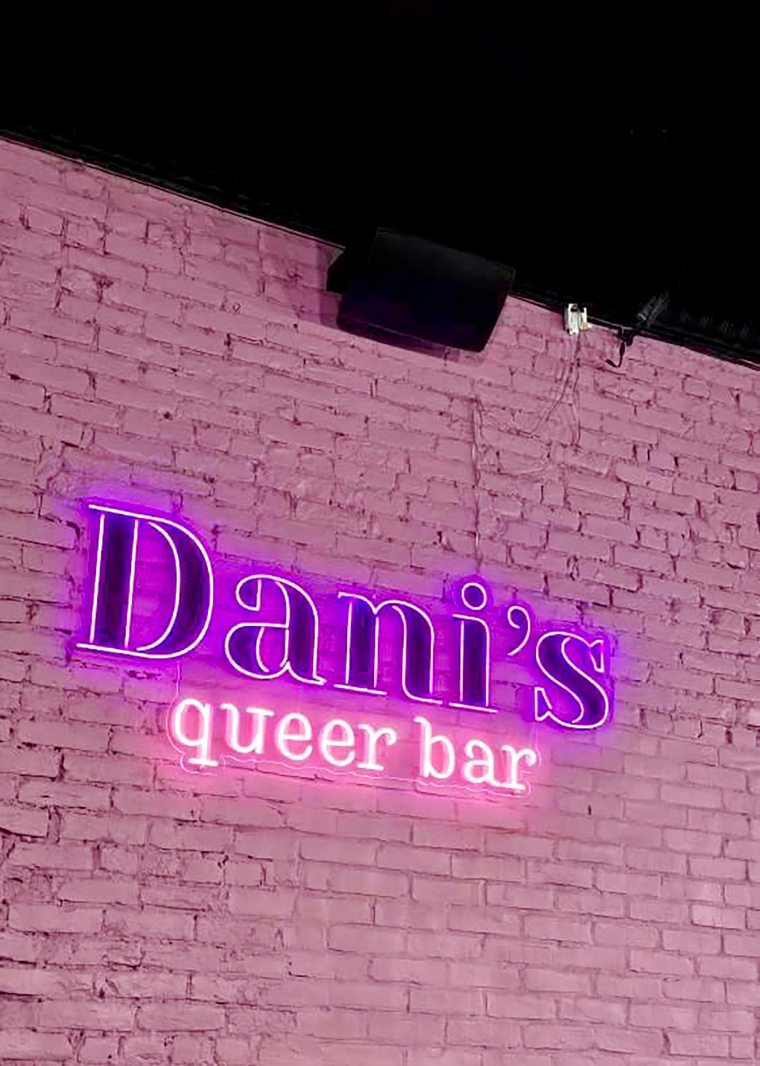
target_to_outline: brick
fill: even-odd
[[[43,1002],[40,1007],[40,1021],[43,1027],[58,1028],[75,1028],[118,1031],[130,1031],[134,1023],[135,1008],[124,1004],[103,1002]]]
[[[224,825],[235,825],[242,826],[249,825],[265,827],[279,827],[282,823],[282,816],[275,808],[263,803],[253,803],[241,804],[239,800],[207,798],[202,802],[201,811],[201,820],[211,822],[218,822]]]
[[[110,804],[110,791],[104,787],[82,784],[70,784],[59,781],[50,781],[31,779],[22,781],[19,787],[19,798],[22,802],[44,806],[81,808],[88,810],[106,810]]]
[[[56,314],[40,310],[26,310],[18,309],[12,312],[10,319],[11,326],[17,329],[47,337],[84,344],[92,343],[94,333],[92,325]]]
[[[28,1061],[39,1063],[46,1061],[70,1061],[73,1049],[66,1035],[41,1033],[31,1029],[5,1029],[0,1035],[0,1056],[7,1060]]]
[[[39,903],[41,904],[12,904],[9,911],[9,924],[11,928],[23,931],[50,933],[56,932],[81,934],[99,932],[102,922],[102,911],[96,908],[68,908]]]
[[[35,962],[37,955],[37,946],[34,937],[2,932],[0,936],[0,958],[18,962]]]
[[[232,888],[229,894],[228,902],[230,913],[272,918],[289,918],[293,913],[295,898],[295,893],[281,889],[271,892],[258,887],[252,888]]]
[[[724,1034],[694,1033],[690,1034],[677,1032],[670,1033],[669,1042],[670,1050],[677,1055],[690,1055],[709,1056],[717,1058],[727,1057],[729,1053],[729,1037]]]
[[[0,804],[0,829],[12,834],[24,836],[46,837],[48,828],[48,812],[4,804]]]
[[[0,994],[4,993],[17,996],[42,996],[53,999],[61,999],[72,993],[92,993],[92,981],[87,975],[74,972],[34,968],[0,968]]]
[[[112,879],[93,879],[83,880],[73,880],[65,882],[59,889],[57,895],[60,900],[68,902],[80,902],[100,904],[116,903],[129,905],[138,903],[138,885],[133,881]]]
[[[170,999],[182,995],[186,982],[183,974],[164,973],[148,970],[143,972],[133,973],[113,973],[111,980],[117,995],[130,999]]]
[[[162,909],[143,906],[139,910],[130,908],[112,908],[106,911],[104,922],[106,931],[129,937],[189,940],[193,937],[194,926],[192,916],[170,909]]]
[[[687,978],[668,978],[663,985],[663,990],[666,997],[678,1000],[682,999],[691,1002],[704,1002],[721,1003],[725,1002],[725,987],[724,982],[710,979],[685,977]]]
[[[54,747],[63,747],[89,751],[105,751],[108,745],[109,733],[107,728],[102,726],[90,726],[55,720],[38,719],[20,721],[17,728],[17,736],[22,742]]]
[[[589,943],[591,939],[591,927],[589,923],[576,921],[564,917],[554,918],[543,916],[527,916],[524,925],[526,936],[541,939],[569,941]]]
[[[140,1007],[137,1018],[138,1027],[157,1032],[188,1031],[206,1032],[222,1029],[224,1022],[224,1013],[222,1009],[213,1005],[187,1003],[179,1001],[166,1001],[158,1005]]]
[[[524,1037],[526,1046],[530,1048],[548,1048],[568,1050],[584,1050],[591,1047],[591,1035],[587,1028],[579,1027],[572,1027],[564,1024],[549,1025],[545,1024],[537,1025],[526,1025]]]
[[[330,888],[337,891],[364,894],[372,896],[396,896],[406,895],[408,891],[408,878],[405,874],[346,867],[336,867],[328,873],[328,883]]]
[[[95,782],[129,784],[148,784],[152,779],[152,768],[150,762],[121,757],[117,755],[107,754],[100,757],[66,753],[64,762],[66,774],[69,780],[90,784]]]
[[[374,955],[388,954],[393,955],[404,950],[406,936],[402,931],[374,929],[337,925],[329,930],[328,939],[329,946],[339,951],[350,951],[357,948],[360,936],[362,945]]]
[[[693,971],[693,964],[690,959],[660,951],[637,949],[632,949],[630,955],[631,970],[647,973],[666,975],[690,975]]]
[[[64,843],[52,843],[48,844],[15,844],[8,858],[9,865],[53,870],[90,870],[93,866],[92,848],[84,845]]]
[[[754,1011],[736,1009],[728,1010],[718,1010],[703,1007],[700,1011],[700,1024],[710,1030],[722,1030],[732,1032],[755,1034],[755,1022]]]
[[[151,844],[159,848],[203,851],[215,851],[227,849],[232,838],[232,833],[230,829],[221,827],[210,827],[177,825],[167,822],[156,822],[151,826],[149,837]]]
[[[443,1039],[445,1019],[432,1016],[385,1013],[380,1015],[369,1014],[369,1036],[375,1040],[392,1041],[402,1046],[411,1047],[419,1046],[428,1047],[432,1044],[440,1044]],[[361,1016],[354,1016],[354,1024],[357,1028],[356,1035],[360,1035],[362,1022]]]
[[[377,866],[400,870],[408,870],[424,873],[448,874],[450,869],[450,855],[431,850],[395,845],[384,845],[378,850],[376,860]]]
[[[102,842],[111,841],[124,844],[143,844],[146,836],[146,825],[144,820],[119,816],[118,814],[96,814],[90,815],[76,812],[67,812],[62,816],[61,835],[65,839]]]
[[[489,992],[486,996],[486,1012],[489,1016],[498,1018],[539,1019],[551,1019],[557,1016],[557,1001],[550,996],[532,996],[495,992]]]

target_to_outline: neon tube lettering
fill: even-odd
[[[311,723],[306,716],[297,712],[293,712],[284,716],[277,725],[275,732],[275,742],[278,750],[286,758],[293,761],[302,761],[308,759],[313,752]],[[301,743],[306,746],[302,751],[296,752],[291,745],[295,743]]]
[[[233,758],[240,757],[244,758],[253,755],[262,755],[264,750],[265,730],[266,719],[273,717],[274,712],[268,709],[257,707],[246,707],[243,713],[251,720],[250,731],[250,739],[247,743],[243,743],[240,738],[241,715],[236,705],[231,703],[223,703],[220,708],[226,712],[226,729],[225,736],[228,747],[234,753]]]
[[[508,652],[508,657],[513,657],[519,654],[526,645],[530,637],[532,626],[532,618],[531,614],[525,606],[521,604],[511,604],[508,608],[506,613],[508,623],[510,627],[517,630],[519,635],[518,643]]]
[[[454,771],[456,763],[455,749],[451,740],[443,735],[434,735],[432,731],[432,725],[427,719],[421,716],[415,716],[414,722],[420,725],[420,774],[423,779],[433,778],[439,780],[445,780],[451,777]],[[435,749],[440,750],[440,769],[436,766],[433,756]]]
[[[219,766],[217,759],[211,757],[212,731],[213,722],[211,705],[193,698],[187,698],[179,702],[173,709],[169,717],[168,731],[170,739],[182,756],[182,761],[199,768]],[[187,719],[193,711],[198,725],[197,735],[189,735]],[[196,755],[188,757],[185,749],[196,751]]]
[[[496,708],[489,706],[491,641],[489,625],[484,619],[455,613],[454,617],[459,621],[459,699],[449,705],[461,709],[495,712]],[[486,586],[479,581],[470,580],[460,585],[459,596],[462,607],[473,612],[481,611],[486,607],[489,598]]]
[[[538,753],[532,748],[515,749],[512,745],[506,744],[501,746],[500,750],[505,756],[506,781],[496,786],[520,792],[527,792],[527,786],[518,780],[520,764],[524,761],[530,769],[538,763]]]
[[[182,767],[190,773],[218,767],[223,760],[270,772],[283,763],[306,764],[313,755],[321,758],[323,771],[352,776],[368,771],[373,779],[386,772],[386,756],[399,739],[395,728],[333,718],[317,726],[302,712],[286,712],[269,731],[268,722],[276,716],[272,709],[247,706],[242,713],[235,703],[227,701],[217,707],[194,697],[180,699],[167,716],[167,731],[172,744],[180,754]],[[521,772],[538,764],[538,753],[531,748],[518,748],[506,743],[497,748],[480,738],[461,739],[462,751],[453,738],[443,733],[434,733],[432,722],[420,715],[413,720],[417,727],[418,757],[414,759],[410,745],[405,744],[392,760],[389,776],[395,782],[414,779],[415,772],[420,783],[438,787],[449,781],[454,790],[480,791],[484,788],[524,794],[528,787],[520,778]],[[378,757],[381,744],[385,749],[382,760]],[[362,747],[363,757],[358,759],[358,748]]]
[[[466,780],[472,784],[479,785],[485,784],[496,785],[495,774],[495,760],[492,748],[483,741],[474,738],[467,741],[465,745],[465,752],[467,759],[462,768],[462,773]]]
[[[589,640],[579,634],[563,631],[550,631],[542,635],[536,643],[535,658],[539,671],[561,691],[553,701],[543,685],[534,689],[534,716],[537,721],[550,720],[563,728],[574,729],[597,729],[607,721],[611,713],[610,696],[599,682],[569,656],[572,648],[577,655],[582,654],[591,665],[592,671],[601,677],[606,674],[608,658],[604,639]]]
[[[396,596],[376,602],[368,593],[337,591],[345,611],[345,658],[334,672],[320,673],[318,657],[323,654],[331,663],[332,641],[320,648],[320,612],[310,593],[288,577],[256,572],[238,580],[233,598],[245,616],[220,637],[229,666],[242,675],[261,681],[287,677],[302,684],[387,696],[385,676],[394,667],[400,696],[419,704],[440,705],[434,674],[436,631],[427,611]],[[215,598],[214,576],[208,552],[192,530],[180,522],[130,507],[90,501],[86,505],[92,521],[93,544],[91,578],[85,610],[85,633],[76,648],[149,660],[173,660],[197,648],[210,628]],[[597,729],[612,717],[609,645],[603,637],[586,637],[572,627],[541,632],[529,607],[517,602],[508,604],[502,624],[515,635],[504,656],[520,660],[538,675],[532,698],[534,719],[568,729]],[[478,577],[465,580],[458,589],[453,620],[456,624],[457,664],[446,700],[454,709],[496,712],[490,703],[492,639],[496,616],[487,584]],[[253,708],[229,710],[230,750],[242,758],[259,754],[257,736],[266,730],[266,714]],[[488,770],[488,756],[474,744],[469,773],[476,778],[498,777],[499,769]],[[379,746],[396,743],[390,733],[379,731],[365,757],[366,768],[377,773]],[[330,747],[326,750],[341,760],[340,744]]]
[[[349,601],[348,607],[345,668],[344,680],[335,687],[377,695],[387,695],[386,691],[378,688],[380,637],[380,620],[382,612],[389,608],[400,619],[402,628],[401,687],[404,695],[410,700],[438,705],[443,701],[432,696],[434,661],[435,633],[431,620],[422,609],[406,601],[391,599],[375,604],[366,596],[340,590],[338,597]]]
[[[496,778],[496,759],[494,751],[489,744],[479,738],[471,738],[465,745],[464,751],[467,759],[462,768],[463,777],[473,785],[487,785],[491,787],[519,792],[527,792],[527,786],[519,780],[518,775],[523,761],[529,769],[538,763],[538,753],[532,748],[517,749],[509,744],[502,745],[499,750],[503,756],[505,775],[503,782]]]
[[[278,621],[266,620],[239,623],[231,628],[226,635],[224,647],[226,657],[235,670],[247,676],[260,680],[276,679],[287,673],[296,680],[305,684],[324,685],[326,680],[317,674],[317,652],[319,633],[319,619],[316,606],[310,596],[296,583],[284,578],[263,574],[246,576],[238,583],[235,594],[237,602],[246,610],[256,613],[264,613],[264,596],[266,589],[280,593],[283,618]],[[280,642],[272,663],[272,652],[267,647],[267,636],[274,636]],[[247,602],[242,593],[253,585],[253,603]]]
[[[382,740],[389,746],[395,745],[398,739],[398,732],[391,727],[376,728],[366,723],[359,723],[358,729],[364,732],[366,741],[363,761],[356,764],[358,769],[381,773],[384,769],[384,765],[378,762],[378,757],[377,753],[379,744]]]
[[[79,643],[78,647],[89,650],[156,660],[177,658],[190,652],[201,642],[210,624],[213,608],[214,583],[211,562],[204,546],[192,531],[178,522],[140,512],[89,502],[87,507],[98,514],[97,548],[92,582],[89,639]],[[172,587],[173,610],[159,637],[151,642],[136,646],[132,645],[133,611],[138,573],[140,528],[151,528],[169,545],[173,564]]]
[[[355,758],[354,746],[355,742],[355,734],[350,724],[341,719],[332,719],[323,726],[319,736],[319,749],[322,756],[330,765],[339,768],[344,768],[351,764]],[[333,754],[335,749],[349,749],[344,756],[340,757]],[[334,734],[343,734],[338,737]]]
[[[149,526],[157,532],[164,540],[170,551],[174,568],[174,585],[175,589],[173,607],[165,629],[152,643],[140,646],[137,650],[141,652],[148,652],[160,647],[171,633],[177,620],[181,601],[180,594],[182,579],[182,568],[179,554],[173,540],[159,524],[150,521]]]

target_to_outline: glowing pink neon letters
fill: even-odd
[[[409,731],[408,723],[400,722],[397,727],[333,718],[314,724],[306,713],[288,712],[277,718],[273,710],[256,707],[239,708],[228,701],[217,707],[196,696],[179,700],[170,711],[167,726],[170,742],[180,754],[182,766],[189,771],[209,770],[226,761],[255,767],[284,768],[310,763],[333,775],[349,774],[370,778],[387,777],[398,780],[410,775],[397,755],[411,744],[416,747],[416,779],[424,786],[450,786],[471,792],[488,791],[525,794],[529,788],[522,776],[539,763],[537,750],[471,736],[457,740],[447,733],[434,730],[433,723],[420,714],[412,719],[417,731]],[[241,714],[247,718],[247,739],[241,742]],[[224,740],[221,739],[220,718],[224,724]]]

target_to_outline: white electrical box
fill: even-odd
[[[591,327],[588,318],[587,308],[574,303],[570,303],[565,307],[564,314],[564,329],[571,335],[575,336],[582,332],[588,331]]]

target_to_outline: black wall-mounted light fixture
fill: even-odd
[[[380,228],[369,241],[350,244],[332,266],[328,274],[328,291],[342,293],[338,322],[345,329],[407,346],[415,342],[478,351],[485,348],[513,283],[514,270],[499,263],[422,238]]]

